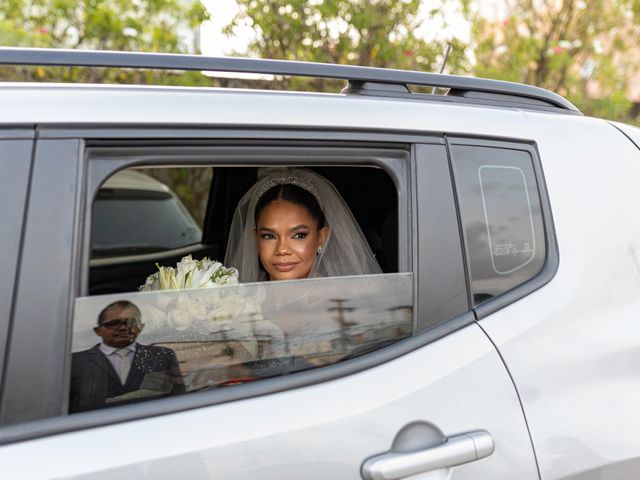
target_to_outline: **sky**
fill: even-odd
[[[235,0],[202,0],[202,2],[211,14],[211,20],[203,24],[201,31],[201,51],[203,55],[210,56],[219,56],[230,55],[233,51],[237,51],[241,52],[245,50],[248,43],[252,37],[252,33],[249,28],[244,32],[238,32],[238,35],[231,37],[225,35],[221,32],[225,26],[229,24],[238,11],[238,7]]]
[[[250,28],[239,29],[234,36],[227,36],[222,33],[223,28],[229,24],[238,11],[236,0],[201,0],[211,14],[211,20],[203,25],[201,31],[201,51],[204,56],[220,56],[231,55],[235,52],[243,53],[252,37],[253,33]],[[469,41],[470,29],[466,21],[455,11],[456,2],[448,2],[446,7],[448,11],[446,13],[450,28],[446,30],[429,25],[428,33],[425,28],[424,36],[428,40],[441,37],[446,38],[453,35],[465,41]],[[475,8],[489,15],[497,15],[496,6],[500,0],[483,0],[474,3]],[[423,8],[430,8],[438,0],[423,0]]]

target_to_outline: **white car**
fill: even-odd
[[[0,246],[5,281],[0,282],[0,470],[4,478],[37,479],[369,479],[632,479],[640,476],[640,373],[636,364],[640,350],[640,227],[634,214],[640,202],[640,129],[585,116],[559,95],[527,85],[416,72],[290,62],[108,52],[0,49],[0,64],[50,65],[231,71],[346,79],[348,87],[332,94],[294,92],[124,85],[0,84]],[[270,167],[294,167],[312,169],[332,182],[350,207],[383,273],[152,292],[136,290],[159,267],[173,266],[184,256],[223,261],[234,210],[241,196]],[[75,381],[78,358],[97,344],[102,312],[116,301],[136,305],[138,317],[121,320],[128,327],[136,323],[141,347],[164,353],[179,368],[180,390],[150,368],[133,389],[102,396],[101,403],[76,403],[78,390],[92,395],[103,387]],[[175,198],[168,188],[147,176],[149,168],[181,168],[190,178],[213,173],[209,188],[201,195],[208,208],[200,224],[179,202],[174,205],[182,226],[176,228],[166,213],[141,209],[135,201],[120,214],[98,215],[107,191],[132,176],[156,195]],[[436,86],[447,95],[412,94],[407,85]],[[156,227],[185,240],[153,243],[161,234],[146,235]],[[123,243],[107,256],[99,232]],[[144,199],[143,188],[132,188],[129,198]],[[121,226],[121,215],[132,216],[134,227]]]

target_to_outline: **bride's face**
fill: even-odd
[[[325,227],[319,229],[317,222],[305,207],[283,200],[274,200],[261,211],[257,219],[256,228],[256,237],[257,247],[260,259],[271,280],[286,280],[306,278],[309,274],[317,254],[319,247],[324,245],[329,229]]]

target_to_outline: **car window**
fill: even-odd
[[[225,244],[232,228],[231,219],[242,196],[262,175],[271,175],[273,167],[215,168],[213,187],[202,184],[189,192],[205,213],[202,232],[175,192],[181,189],[180,178],[197,176],[203,168],[180,168],[181,175],[172,175],[172,168],[164,169],[163,183],[152,175],[157,169],[126,169],[111,176],[100,188],[91,210],[92,256],[89,275],[90,295],[76,299],[73,326],[69,413],[73,413],[236,385],[330,365],[373,352],[413,334],[413,273],[396,273],[398,256],[397,195],[390,177],[381,169],[354,167],[318,167],[315,172],[340,190],[337,197],[352,210],[343,221],[357,224],[378,273],[267,281],[244,281],[238,264],[222,265]],[[260,236],[268,253],[280,231],[278,222]],[[313,251],[311,259],[330,254],[339,239],[334,222],[328,251]],[[181,246],[185,230],[197,229],[199,245]],[[96,257],[97,245],[111,245],[117,259]],[[309,228],[296,226],[291,236],[297,242],[309,235]],[[256,250],[256,232],[249,232],[249,250]],[[365,184],[356,190],[351,188],[355,179]],[[286,275],[291,265],[276,266]],[[353,261],[362,262],[365,257],[350,256]],[[319,187],[310,185],[315,196]],[[166,249],[184,247],[172,253]],[[374,204],[376,215],[370,215]]]
[[[541,270],[545,260],[546,248],[539,193],[530,152],[525,150],[467,145],[452,145],[452,152],[457,190],[466,246],[474,306],[510,290],[532,278]]]
[[[98,192],[93,204],[91,236],[91,252],[93,258],[138,254],[175,249],[200,242],[202,238],[201,227],[174,191],[184,188],[182,178],[167,176],[173,189],[150,174],[139,170],[129,169],[117,173],[107,180]]]
[[[70,413],[207,389],[219,388],[327,365],[368,353],[411,335],[413,322],[412,307],[412,273],[270,282],[162,292],[147,292],[86,297],[77,300],[72,342],[73,358]],[[128,371],[120,378],[119,359],[109,360],[113,353],[101,348],[101,338],[119,338],[126,336],[138,346]],[[97,328],[100,313],[106,308],[122,314],[103,322],[104,327]],[[140,322],[137,326],[121,324],[134,318]]]

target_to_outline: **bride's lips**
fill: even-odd
[[[274,263],[273,266],[280,272],[288,272],[292,270],[299,263],[297,262],[285,262],[281,263]]]

